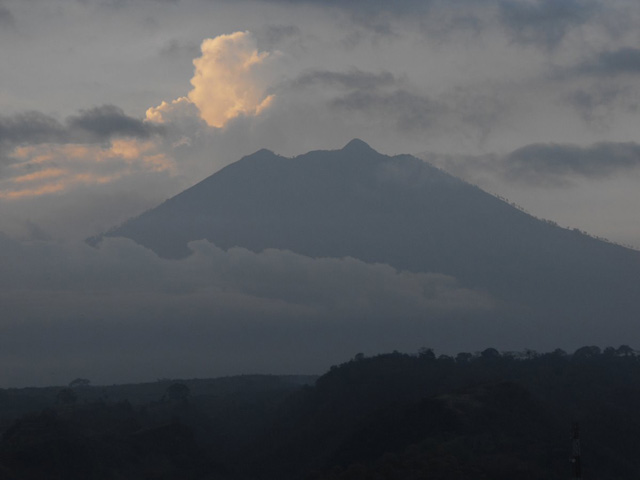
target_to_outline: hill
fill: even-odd
[[[487,193],[416,158],[407,155],[391,156],[381,155],[359,140],[353,140],[341,150],[312,152],[293,158],[285,158],[263,149],[232,164],[176,196],[105,234],[127,237],[165,257],[178,258],[189,255],[188,241],[206,239],[224,249],[239,246],[258,252],[268,248],[289,250],[311,257],[353,257],[367,262],[388,264],[399,270],[441,273],[455,277],[461,286],[488,292],[496,301],[496,309],[487,316],[505,324],[505,338],[521,337],[550,348],[602,341],[614,343],[637,334],[635,323],[640,314],[640,252],[595,239],[579,231],[566,229],[536,218]],[[519,326],[517,332],[506,332],[516,321]]]
[[[2,478],[83,480],[121,478],[194,479],[341,479],[461,479],[561,479],[571,477],[571,432],[574,421],[581,425],[584,477],[606,480],[632,479],[640,476],[640,457],[636,440],[640,432],[640,357],[628,346],[604,349],[586,345],[570,355],[560,350],[549,353],[501,353],[490,347],[481,352],[436,357],[428,348],[415,355],[394,352],[370,357],[359,355],[325,373],[313,384],[301,385],[296,378],[262,377],[240,377],[217,380],[177,381],[168,385],[162,398],[141,402],[86,397],[88,387],[80,387],[76,401],[52,401],[42,412],[33,411],[9,425],[0,438],[0,474]],[[145,385],[123,387],[120,393],[149,390]]]

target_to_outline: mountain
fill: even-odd
[[[455,277],[462,286],[488,291],[513,321],[535,318],[559,331],[569,324],[588,333],[581,341],[612,341],[634,331],[633,324],[640,316],[640,253],[536,218],[473,186],[409,155],[385,156],[356,138],[339,151],[315,151],[293,158],[284,158],[264,149],[237,161],[176,196],[105,234],[110,237],[125,236],[165,257],[178,258],[189,255],[188,241],[206,239],[224,249],[239,246],[258,252],[268,248],[285,249],[312,257],[353,257],[371,263],[386,263],[400,270],[443,273]],[[616,338],[601,336],[614,327]]]

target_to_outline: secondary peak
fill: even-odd
[[[357,138],[355,138],[349,142],[343,147],[342,151],[353,153],[371,152],[378,153],[373,149],[365,142]]]

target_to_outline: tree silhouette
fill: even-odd
[[[169,400],[186,400],[190,393],[189,387],[182,383],[174,383],[168,387],[166,391],[166,395]]]
[[[77,394],[70,388],[62,388],[58,393],[56,397],[57,403],[61,405],[69,405],[74,404],[77,400]]]

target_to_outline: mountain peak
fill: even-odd
[[[342,151],[350,153],[378,153],[374,149],[370,147],[367,143],[355,137],[354,139],[347,143],[342,149]]]
[[[275,157],[277,156],[273,151],[263,148],[251,154],[244,158],[266,158]]]

